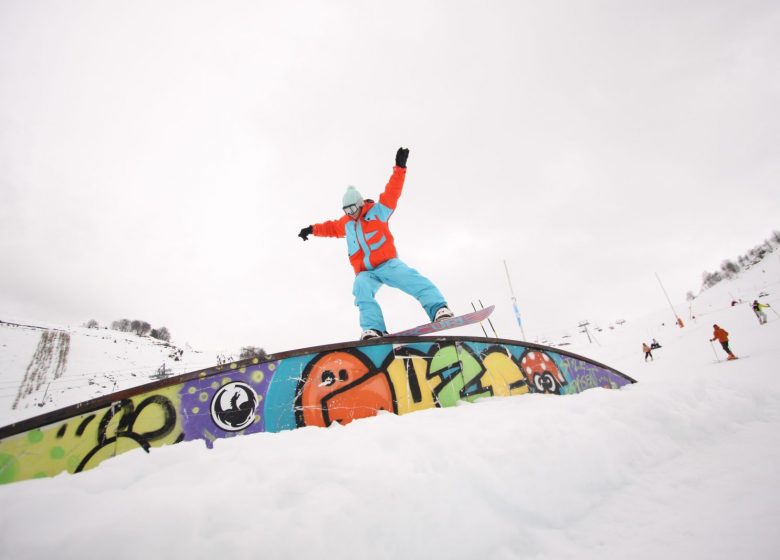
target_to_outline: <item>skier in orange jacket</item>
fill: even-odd
[[[311,235],[322,237],[346,237],[349,259],[356,276],[353,287],[356,306],[360,309],[361,340],[383,336],[387,332],[382,312],[375,298],[378,289],[384,284],[397,288],[414,297],[421,303],[432,323],[453,316],[442,294],[431,281],[398,259],[393,237],[389,228],[389,219],[395,210],[403,188],[409,149],[399,148],[391,177],[377,203],[370,199],[364,200],[361,194],[351,185],[342,198],[342,207],[345,215],[338,219],[315,224],[303,228],[298,235],[305,241]]]
[[[648,357],[653,361],[654,359],[652,355],[651,347],[647,345],[647,344],[643,342],[642,347],[643,351],[645,354],[645,361],[647,361]]]
[[[733,360],[737,358],[729,348],[729,343],[728,332],[723,329],[716,324],[714,324],[713,327],[714,328],[713,337],[710,341],[718,340],[721,344],[721,345],[728,355],[728,360]]]

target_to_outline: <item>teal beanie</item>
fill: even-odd
[[[353,204],[360,206],[363,206],[364,202],[362,195],[359,193],[355,187],[350,185],[347,189],[343,197],[342,202],[342,207],[346,207]]]

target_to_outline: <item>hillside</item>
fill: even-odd
[[[775,381],[780,360],[780,318],[772,313],[767,325],[759,325],[747,303],[731,306],[732,295],[747,302],[764,291],[764,300],[779,309],[780,259],[775,259],[700,294],[683,329],[673,326],[668,307],[600,334],[592,345],[579,334],[567,348],[600,360],[638,379],[638,383],[618,391],[595,389],[571,396],[532,395],[489,399],[448,409],[434,409],[399,417],[389,414],[327,429],[310,428],[217,441],[210,452],[199,441],[122,455],[87,473],[0,486],[0,497],[13,506],[0,512],[0,540],[8,557],[32,559],[55,549],[62,558],[81,558],[85,553],[131,559],[147,550],[199,558],[217,554],[241,557],[286,558],[315,555],[328,558],[526,558],[541,559],[774,558],[780,545],[780,447],[775,443],[780,424],[780,388]],[[708,341],[715,321],[729,330],[738,361],[724,362],[722,351]],[[651,362],[644,362],[640,343],[654,337],[662,344]],[[70,515],[77,503],[81,515]]]
[[[183,348],[148,337],[139,337],[131,333],[110,330],[12,321],[0,317],[0,426],[6,424],[147,382],[160,376],[183,373],[214,362],[216,356]]]
[[[93,329],[0,318],[0,426],[157,379],[214,365],[218,353],[196,351],[188,346],[184,348],[148,337],[101,328]],[[675,310],[688,326],[683,333],[674,323],[674,317],[668,307],[627,322],[595,324],[590,326],[591,340],[574,325],[561,329],[553,336],[543,337],[542,343],[591,357],[623,371],[631,371],[641,358],[641,342],[676,340],[701,326],[706,330],[712,326],[710,320],[740,310],[750,317],[749,304],[760,294],[767,294],[761,302],[775,301],[780,290],[780,252],[769,255],[757,265],[743,272],[734,280],[726,280],[707,290],[693,302],[676,302]],[[502,333],[505,337],[519,338],[519,333]],[[482,332],[476,325],[466,328],[474,333]],[[731,301],[741,302],[732,308]]]

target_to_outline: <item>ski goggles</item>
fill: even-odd
[[[351,217],[354,217],[358,215],[360,211],[360,206],[356,204],[349,204],[351,205],[344,206],[343,209],[346,214]]]

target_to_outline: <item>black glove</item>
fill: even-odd
[[[308,236],[313,234],[313,226],[308,226],[302,229],[301,229],[299,234],[297,235],[302,238],[303,241],[306,241]]]
[[[409,153],[409,149],[403,148],[399,148],[396,155],[396,167],[406,168],[406,164],[408,157]]]

